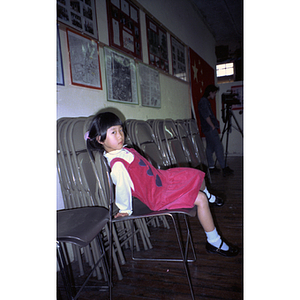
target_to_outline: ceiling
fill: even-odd
[[[237,50],[242,48],[243,36],[243,0],[190,0],[195,6],[198,10],[203,20],[210,30],[216,40],[216,50],[220,50],[223,46],[228,47],[229,55]],[[218,51],[216,51],[218,57]]]

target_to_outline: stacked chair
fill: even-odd
[[[96,166],[91,160],[86,147],[86,143],[84,139],[84,135],[92,118],[63,118],[57,121],[57,168],[65,209],[72,209],[82,207],[91,207],[93,206],[109,208],[109,197],[107,189],[104,188],[103,177],[98,175]],[[112,249],[113,247],[112,256],[114,265],[119,280],[123,279],[120,266],[125,263],[122,247],[129,248],[131,241],[131,225],[127,222],[120,222],[116,225],[114,224],[111,229],[113,240]],[[97,242],[93,240],[91,246],[81,247],[73,243],[71,248],[66,246],[63,250],[71,252],[66,256],[73,257],[78,264],[80,272],[80,276],[84,275],[83,257],[93,268],[95,259],[90,259],[101,251]],[[109,241],[108,239],[110,232],[108,224],[105,224],[102,235],[104,239],[105,250],[109,250]],[[151,248],[151,244],[149,240],[149,231],[145,239],[143,228],[135,232],[135,242],[137,234],[141,234],[144,242],[145,249]],[[100,280],[104,278],[105,270],[99,264],[93,273]],[[139,251],[139,246],[136,241],[136,246]]]
[[[109,252],[109,282],[111,282],[112,266],[117,271],[118,280],[123,279],[120,266],[125,263],[123,248],[130,248],[132,252],[132,259],[137,260],[166,261],[182,261],[188,281],[192,299],[194,299],[192,284],[188,269],[188,262],[196,261],[196,256],[187,217],[196,217],[196,208],[161,211],[155,212],[144,206],[137,199],[133,200],[134,213],[129,217],[113,219],[112,217],[117,209],[114,205],[114,188],[110,176],[110,170],[104,157],[98,152],[93,152],[91,156],[87,151],[84,136],[93,117],[85,118],[62,118],[57,121],[57,168],[65,209],[69,210],[85,207],[102,207],[110,210],[110,219],[103,227],[101,234],[103,241],[104,251]],[[148,159],[157,169],[165,169],[178,166],[194,167],[203,169],[206,163],[203,146],[199,133],[194,127],[196,123],[191,120],[180,120],[174,121],[170,119],[142,121],[133,119],[125,121],[126,142],[129,146],[133,147]],[[139,241],[142,241],[144,250],[152,249],[149,226],[161,226],[162,223],[165,228],[170,228],[167,218],[171,218],[175,231],[181,256],[177,259],[163,258],[148,258],[138,257],[133,253],[140,250]],[[80,247],[73,243],[71,251],[73,252],[75,261],[79,265],[80,275],[84,275],[83,266],[83,257],[93,270],[93,276],[97,276],[99,280],[107,278],[107,271],[105,265],[100,262],[99,266],[94,263],[102,252],[98,243],[92,240],[89,247]],[[187,229],[185,241],[181,239],[180,224],[180,215]],[[192,250],[192,258],[188,258],[188,249]],[[70,251],[65,246],[64,251]]]
[[[171,166],[180,167],[191,167],[199,169],[206,173],[210,183],[211,183],[211,178],[205,153],[204,146],[197,127],[196,121],[192,119],[175,121],[171,119],[165,119],[163,120],[152,120],[152,128],[161,149],[168,155],[171,162]]]
[[[190,163],[191,167],[199,169],[206,173],[208,179],[211,184],[212,182],[208,165],[207,156],[206,158],[205,149],[198,128],[196,121],[193,119],[189,119],[185,120],[176,120],[175,122],[177,130],[178,135],[184,152]]]
[[[78,208],[59,210],[57,212],[57,260],[64,285],[66,290],[67,298],[73,300],[78,299],[79,295],[89,280],[100,264],[104,273],[104,278],[107,282],[107,286],[100,286],[111,291],[111,279],[108,273],[109,269],[102,237],[101,232],[109,220],[109,210],[103,207],[78,207]],[[72,271],[69,264],[68,257],[66,254],[67,251],[66,244],[72,244],[76,246],[80,249],[90,247],[93,254],[93,256],[88,259],[92,261],[94,266],[78,291],[75,289]],[[98,240],[99,251],[94,252],[92,243],[96,242]],[[98,285],[97,289],[101,288]]]

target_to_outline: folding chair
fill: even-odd
[[[99,265],[103,268],[104,280],[108,283],[103,288],[111,290],[111,284],[110,277],[108,273],[108,263],[105,255],[105,251],[101,235],[102,230],[109,220],[109,211],[103,207],[81,207],[83,208],[67,209],[57,211],[57,235],[56,239],[57,249],[57,259],[62,279],[68,298],[74,300],[78,299],[79,295],[86,285],[88,281]],[[72,274],[71,267],[65,247],[66,243],[71,243],[80,249],[84,247],[91,247],[93,263],[93,267],[86,279],[79,289],[77,291]],[[97,240],[100,251],[94,252],[91,243]],[[95,287],[99,289],[99,286]]]
[[[204,172],[204,168],[202,167],[200,159],[198,157],[195,152],[195,149],[190,138],[188,129],[186,124],[184,120],[177,120],[173,122],[176,126],[179,139],[181,142],[182,147],[185,154],[185,155],[193,168],[197,168],[202,170]]]
[[[176,125],[172,119],[161,120],[156,126],[156,130],[158,138],[167,150],[172,162],[172,166],[183,167],[191,167],[191,163],[186,153],[184,152],[182,144],[177,131]]]
[[[110,174],[110,169],[107,164],[106,159],[99,153],[95,158],[95,160],[100,160],[102,165],[104,166],[102,175],[106,180],[106,188],[108,189],[110,197],[110,209],[111,217],[110,222],[112,223],[125,222],[123,220],[130,221],[132,228],[132,233],[135,230],[134,221],[138,219],[146,219],[150,217],[165,216],[171,218],[175,231],[178,243],[180,254],[180,258],[148,258],[138,257],[134,256],[134,247],[132,247],[132,260],[147,260],[151,261],[172,262],[182,262],[184,267],[189,286],[190,291],[192,299],[194,299],[194,296],[191,278],[189,272],[188,266],[188,262],[192,262],[196,260],[196,255],[195,250],[193,244],[189,223],[187,217],[196,217],[196,207],[189,209],[186,208],[174,210],[152,211],[146,206],[134,207],[134,211],[132,215],[127,217],[121,218],[112,218],[113,213],[114,197],[114,188]],[[182,216],[187,229],[186,228],[187,232],[185,242],[181,238],[181,230],[178,221],[178,216]],[[190,247],[193,255],[192,260],[188,258],[189,248]],[[112,274],[112,265],[110,262],[110,274]],[[132,244],[134,244],[134,235],[132,235]]]
[[[144,155],[156,168],[161,169],[166,169],[171,166],[171,162],[169,157],[166,151],[161,148],[151,127],[147,121],[135,120],[136,121],[131,121],[127,134],[135,147],[137,151]],[[127,120],[124,124],[127,125]]]
[[[107,198],[108,196],[102,186],[104,185],[103,180],[100,176],[97,181],[96,174],[96,166],[91,161],[87,152],[86,146],[86,142],[84,139],[84,132],[86,123],[80,118],[76,118],[69,127],[68,140],[70,149],[72,154],[73,161],[72,163],[77,172],[78,182],[77,186],[81,188],[81,196],[87,198],[86,202],[92,200],[91,205],[99,205],[108,207],[108,203]],[[122,249],[123,246],[128,247],[132,240],[127,237],[131,234],[131,228],[127,222],[123,222],[123,224],[119,223],[117,228],[112,227],[114,242],[114,251],[113,256],[116,269],[118,273],[119,279],[122,279],[121,271],[115,256],[115,252],[117,253],[121,264],[125,264],[125,260]],[[139,234],[143,241],[143,245],[146,250],[152,247],[149,238],[149,233],[143,225],[141,220],[136,221],[139,230],[134,233],[135,235]],[[99,186],[98,182],[102,183]],[[106,228],[108,234],[108,229]]]
[[[65,125],[67,121],[66,118],[62,118],[57,121],[57,170],[61,189],[65,208],[71,208],[72,204],[71,179],[70,179],[67,165],[65,157],[65,152],[62,145],[61,136],[62,129]]]
[[[153,132],[156,138],[157,142],[159,146],[160,151],[162,151],[168,158],[169,156],[170,166],[171,167],[177,167],[179,166],[177,162],[175,157],[170,152],[168,148],[169,146],[167,143],[167,141],[164,132],[164,120],[160,119],[155,119],[154,121],[153,119],[152,126]]]
[[[188,119],[187,122],[189,132],[192,143],[195,149],[195,153],[200,161],[202,165],[205,169],[204,170],[206,173],[211,184],[212,180],[208,166],[207,156],[206,158],[205,150],[199,131],[196,121],[193,119]]]
[[[84,139],[84,134],[91,117],[89,118],[65,118],[58,120],[57,125],[58,129],[57,140],[57,167],[60,180],[60,184],[62,191],[66,196],[64,198],[65,208],[70,208],[90,206],[102,206],[107,205],[107,201],[103,200],[106,196],[95,178],[95,174],[86,147],[86,142]],[[120,281],[123,277],[118,263],[125,264],[125,258],[117,236],[114,232],[114,253],[113,255],[115,267]],[[72,248],[74,257],[78,264],[81,276],[84,274],[83,263],[77,246]],[[81,249],[87,259],[92,265],[90,247]],[[99,247],[94,240],[91,244],[95,253]],[[109,233],[107,224],[103,229],[107,237]],[[98,267],[96,271],[98,279],[102,279]],[[116,256],[117,252],[119,259]]]

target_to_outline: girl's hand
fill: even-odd
[[[117,213],[114,217],[114,218],[125,217],[130,215],[127,213]]]

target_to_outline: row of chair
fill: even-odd
[[[108,208],[113,203],[112,186],[109,175],[109,170],[103,157],[99,152],[95,153],[92,160],[87,151],[84,135],[87,130],[92,117],[86,118],[63,118],[57,121],[57,167],[65,208],[70,209],[81,207],[100,206]],[[207,163],[198,129],[194,120],[150,120],[146,121],[134,120],[128,120],[124,123],[127,134],[127,143],[135,148],[143,154],[158,168],[164,169],[176,166],[186,166],[200,168],[207,171]],[[133,249],[140,250],[138,236],[141,240],[145,250],[152,248],[148,226],[158,226],[162,223],[166,228],[170,227],[165,216],[171,216],[176,231],[175,220],[170,212],[148,212],[138,211],[128,218],[111,220],[110,228],[107,223],[102,230],[105,251],[111,250],[111,258],[119,279],[122,279],[120,264],[124,264],[125,260],[122,248],[130,247],[133,254]],[[74,244],[72,250],[79,267],[81,275],[83,275],[83,266],[82,255],[95,270],[92,274],[100,279],[108,277],[105,263],[95,266],[94,262],[99,260],[99,254],[101,250],[98,243],[93,240],[88,247],[79,247]],[[195,216],[195,211],[182,210],[174,213],[183,213],[188,231],[186,242],[186,249],[191,241],[186,215]],[[180,248],[182,253],[182,259],[176,261],[183,261],[193,299],[192,287],[187,268],[188,261],[186,251]],[[177,232],[179,247],[182,246]],[[109,249],[109,239],[111,235],[111,247]],[[68,251],[66,246],[63,251]]]
[[[157,119],[155,120],[142,121],[138,120],[126,120],[125,123],[127,131],[127,142],[141,150],[156,167],[162,169],[166,169],[172,167],[189,167],[198,168],[204,171],[207,175],[210,182],[211,182],[211,178],[206,157],[203,143],[199,133],[198,127],[195,119],[179,120],[166,119],[162,120]]]
[[[63,118],[57,121],[57,168],[65,209],[90,206],[100,206],[109,208],[109,191],[104,187],[107,185],[104,181],[103,170],[103,162],[97,158],[97,164],[92,162],[86,148],[86,143],[84,139],[84,135],[92,118]],[[128,222],[124,222],[112,227],[114,240],[113,249],[114,247],[113,255],[114,263],[119,279],[122,280],[122,273],[119,265],[125,263],[122,247],[129,248],[131,241],[131,226]],[[149,232],[144,230],[146,227],[141,224],[140,220],[137,221],[140,230],[134,234],[141,234],[143,242],[144,248],[148,249],[152,247],[149,238]],[[73,249],[75,260],[79,263],[80,275],[84,275],[83,264],[78,247],[74,246]],[[93,262],[89,260],[92,254],[89,246],[85,249],[81,249],[85,256],[85,259],[92,264]],[[108,226],[105,226],[103,235],[108,236],[109,231]],[[102,279],[101,270],[96,269],[98,279]],[[98,252],[98,247],[96,243],[92,248],[94,253]],[[139,250],[139,246],[136,240],[136,246]],[[106,247],[108,242],[106,237]]]

